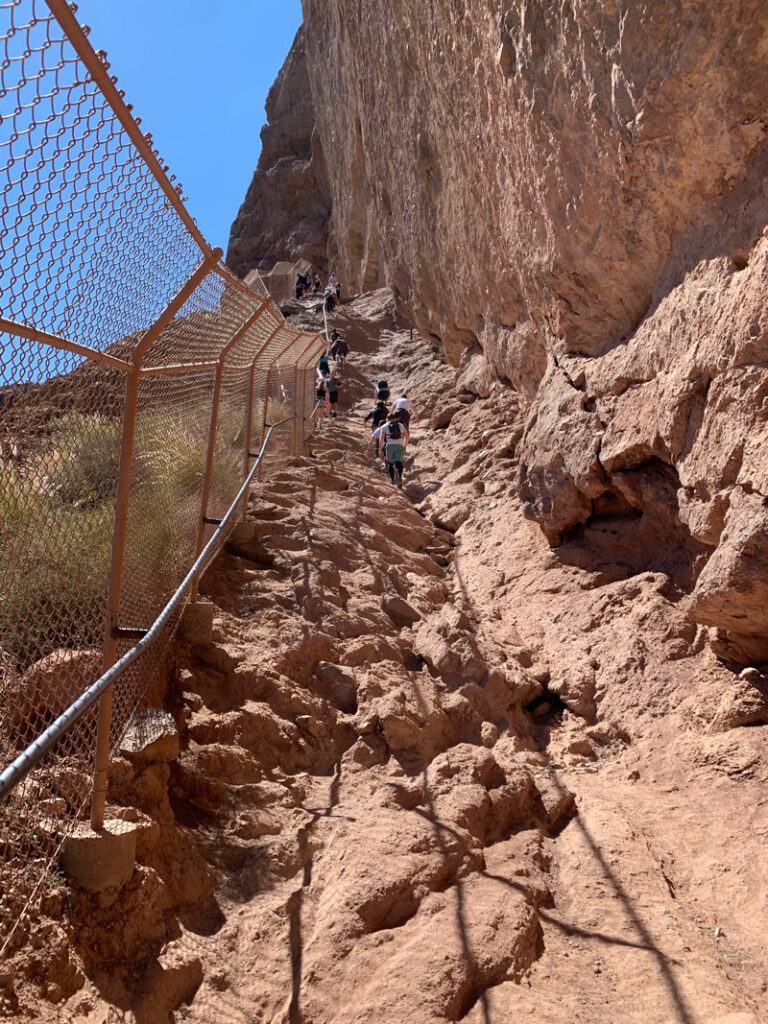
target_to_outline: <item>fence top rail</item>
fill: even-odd
[[[188,211],[179,193],[168,177],[161,162],[154,151],[108,72],[110,65],[95,52],[75,15],[77,7],[66,0],[44,0],[48,7],[66,33],[67,37],[91,76],[103,93],[123,128],[143,158],[169,202],[204,255],[211,257],[213,252]]]
[[[130,369],[130,365],[127,361],[108,353],[33,327],[0,317],[0,333],[6,333],[17,337],[36,342],[61,351],[66,351],[83,356],[95,362],[124,372]]]

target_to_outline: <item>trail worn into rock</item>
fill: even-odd
[[[181,730],[181,754],[173,764],[114,760],[110,799],[147,817],[135,879],[119,895],[75,897],[73,969],[45,1005],[19,985],[17,1016],[43,1008],[43,1020],[282,1024],[420,1024],[463,1020],[479,1024],[517,1019],[584,1024],[757,1024],[766,1012],[764,948],[767,886],[761,854],[768,826],[763,730],[738,724],[759,686],[722,668],[676,604],[674,587],[655,573],[617,574],[560,559],[523,515],[509,485],[521,429],[511,390],[478,378],[467,364],[458,378],[427,345],[399,328],[387,293],[376,293],[343,308],[336,319],[352,343],[341,419],[321,426],[306,457],[287,459],[253,497],[246,521],[206,582],[218,606],[213,644],[180,648],[168,701]],[[364,455],[373,381],[382,372],[420,407],[402,493]]]

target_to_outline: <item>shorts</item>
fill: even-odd
[[[388,463],[402,463],[405,456],[405,446],[401,444],[390,442],[387,445],[385,451],[386,459]]]
[[[330,403],[333,405],[338,403],[339,393],[338,391],[329,391],[329,397]]]

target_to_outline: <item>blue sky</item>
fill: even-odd
[[[145,131],[150,131],[162,157],[184,186],[189,208],[209,242],[226,250],[230,226],[242,201],[258,159],[266,95],[283,62],[302,19],[300,0],[151,0],[78,0],[78,20],[91,26],[90,43],[108,52],[112,74],[116,74]]]

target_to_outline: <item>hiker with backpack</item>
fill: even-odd
[[[337,418],[337,407],[339,399],[339,392],[343,384],[342,380],[334,374],[327,379],[326,386],[329,401],[331,418]]]
[[[328,358],[324,353],[319,359],[317,369],[318,377],[326,377],[330,375],[330,367]]]
[[[325,291],[324,296],[324,307],[326,312],[331,312],[335,307],[335,299],[329,286]]]
[[[349,346],[343,338],[339,338],[336,344],[335,358],[339,365],[343,365],[349,352]]]
[[[330,355],[339,365],[343,365],[345,359],[349,352],[349,348],[347,344],[335,328],[331,334],[331,340]]]
[[[379,445],[383,450],[383,458],[386,463],[391,483],[402,489],[403,464],[407,445],[410,439],[407,431],[396,413],[390,413],[386,423],[380,430]]]
[[[419,418],[412,403],[410,402],[405,393],[393,402],[393,411],[400,414],[400,419],[407,432],[409,429],[411,416]]]
[[[380,426],[386,422],[389,412],[388,408],[385,402],[379,401],[376,405],[364,418],[364,422],[371,421],[371,430],[375,430]]]
[[[316,405],[313,416],[315,423],[319,424],[322,419],[328,414],[330,407],[328,384],[328,375],[321,375],[318,379],[316,389]]]
[[[375,464],[377,464],[380,471],[384,472],[386,464],[384,460],[384,446],[385,440],[382,435],[387,425],[386,420],[373,430],[368,445],[366,454],[374,459]]]

